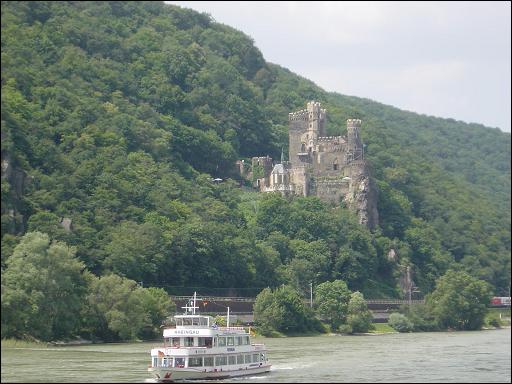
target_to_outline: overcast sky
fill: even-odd
[[[168,1],[168,2],[210,14],[215,21],[229,25],[251,36],[267,61],[278,64],[311,80],[327,91],[367,98],[402,109],[424,114],[483,124],[511,132],[511,2],[468,2],[297,2]]]

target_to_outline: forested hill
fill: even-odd
[[[397,280],[406,265],[412,265],[414,280],[424,294],[432,290],[435,280],[450,268],[463,269],[491,283],[498,296],[507,293],[510,282],[510,134],[486,127],[406,112],[368,100],[326,92],[311,82],[265,60],[250,37],[226,25],[215,23],[208,15],[158,2],[82,2],[2,1],[2,273],[9,269],[9,257],[26,232],[39,231],[75,247],[77,256],[96,277],[112,273],[180,294],[178,287],[238,288],[236,293],[256,294],[261,288],[286,283],[302,288],[328,280],[342,279],[368,297],[401,296]],[[361,133],[379,192],[380,229],[371,234],[344,208],[332,209],[315,198],[286,199],[271,194],[263,195],[240,188],[234,166],[236,159],[269,154],[276,159],[287,146],[287,113],[303,108],[308,100],[319,100],[328,111],[328,133],[343,133],[346,118],[363,119]],[[212,183],[212,178],[223,178],[223,183]]]

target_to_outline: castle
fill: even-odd
[[[321,200],[338,205],[343,202],[358,214],[360,223],[372,228],[378,224],[378,215],[376,207],[376,191],[370,178],[368,167],[364,157],[364,147],[360,138],[361,119],[347,119],[347,136],[325,136],[326,109],[322,109],[319,102],[312,101],[307,103],[307,108],[303,110],[289,114],[289,152],[288,161],[284,161],[282,154],[280,163],[274,164],[271,157],[252,157],[252,167],[254,186],[263,192],[279,192],[285,195],[318,196]]]

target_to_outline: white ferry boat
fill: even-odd
[[[151,364],[148,370],[158,382],[169,382],[184,379],[215,379],[258,374],[270,371],[271,365],[268,360],[264,344],[251,344],[251,334],[242,327],[229,327],[229,310],[226,327],[218,327],[211,316],[196,314],[196,293],[194,295],[191,306],[185,305],[185,314],[174,316],[175,322],[175,327],[163,329],[164,346],[151,349]]]

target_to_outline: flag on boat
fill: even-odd
[[[158,351],[158,356],[161,357],[165,356],[165,355],[162,351]]]

